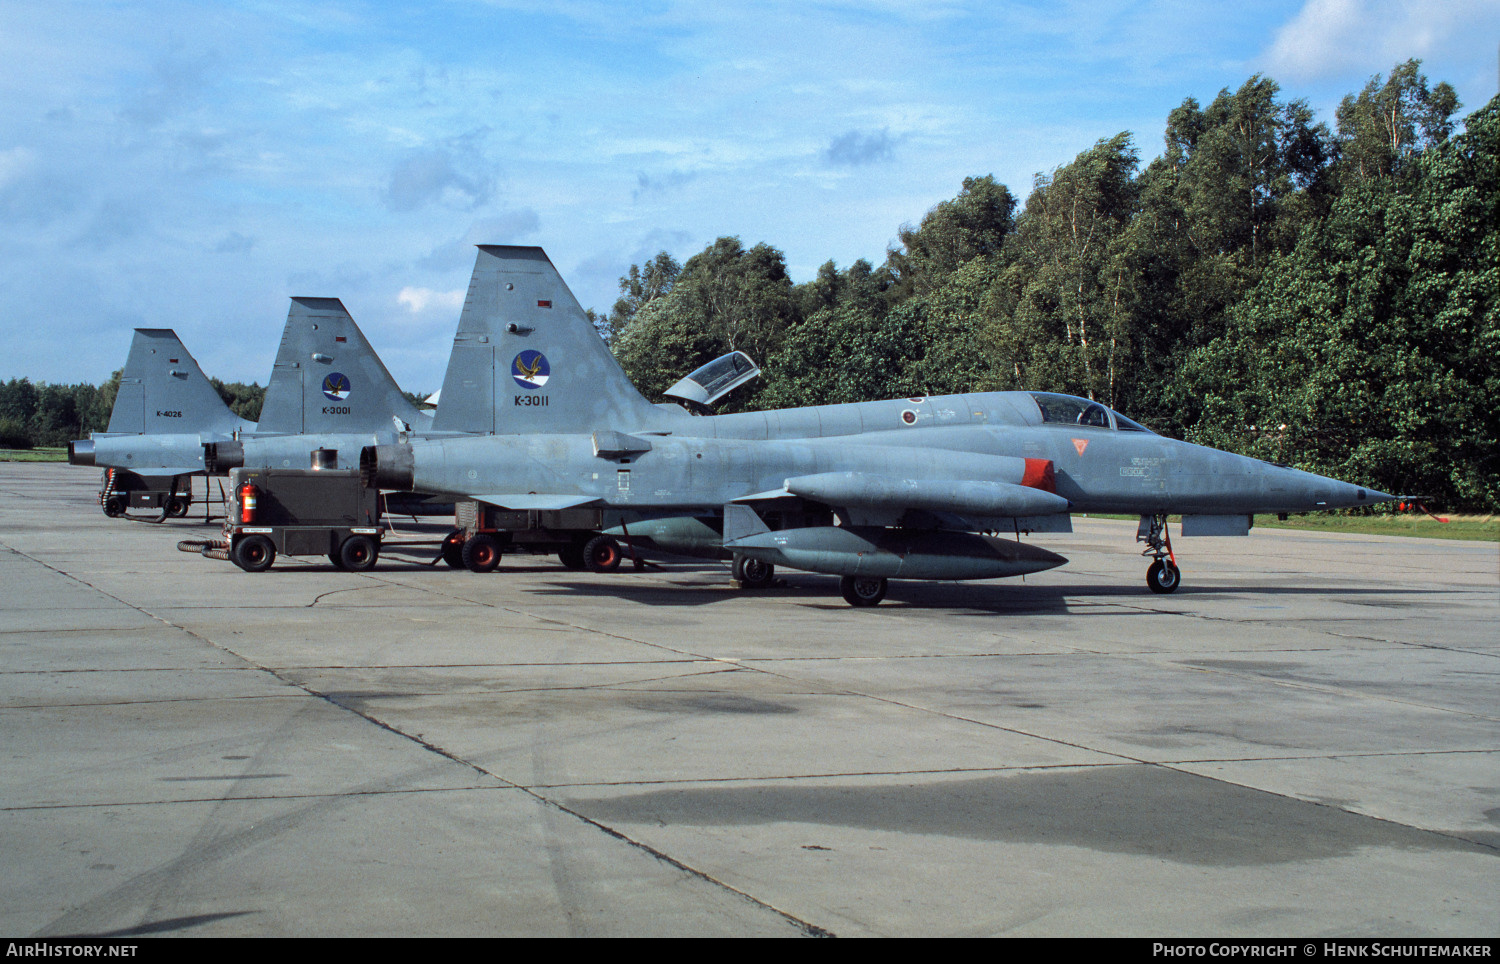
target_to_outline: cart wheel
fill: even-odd
[[[477,573],[487,573],[493,571],[499,564],[501,555],[497,541],[490,535],[481,533],[471,537],[464,542],[462,549],[462,562],[470,570]]]
[[[257,534],[243,537],[235,543],[230,555],[233,562],[247,572],[260,572],[266,570],[273,564],[276,554],[275,546],[268,537]]]
[[[617,570],[621,563],[623,555],[618,544],[612,537],[600,535],[588,541],[583,548],[583,556],[587,568],[596,573],[603,573]]]
[[[571,570],[582,570],[586,568],[583,546],[576,543],[562,547],[558,552],[559,559],[565,567]]]
[[[465,538],[463,531],[455,529],[446,536],[441,544],[441,557],[448,566],[455,569],[464,568],[463,549]]]
[[[184,517],[188,514],[190,503],[187,499],[174,497],[170,499],[167,505],[167,514],[172,517]]]
[[[378,545],[371,537],[364,535],[353,535],[342,543],[339,554],[343,568],[353,571],[364,571],[373,567],[378,557],[379,551]]]
[[[109,517],[116,518],[124,514],[125,510],[125,506],[123,500],[116,496],[111,496],[104,501],[103,508],[104,514]]]
[[[342,570],[345,568],[338,552],[330,552],[326,554],[330,562],[334,567]]]

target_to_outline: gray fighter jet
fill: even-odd
[[[418,410],[403,394],[341,302],[332,298],[294,297],[291,304],[258,425],[233,418],[186,352],[163,352],[161,332],[138,330],[126,371],[149,349],[138,378],[128,386],[124,379],[111,418],[111,432],[69,443],[69,462],[180,479],[192,474],[221,474],[234,467],[308,467],[313,450],[331,451],[352,466],[363,446],[398,440],[408,432],[428,432],[433,417]],[[112,435],[117,425],[142,425],[142,434]],[[168,355],[186,364],[169,368],[155,363]],[[209,397],[223,412],[209,418]],[[135,417],[143,397],[147,420]]]
[[[203,445],[256,429],[256,424],[239,418],[225,404],[172,329],[135,329],[107,430],[88,439],[69,442],[70,463],[106,467],[101,503],[106,514],[120,516],[129,505],[152,505],[174,515],[185,515],[189,503],[183,493],[186,477],[203,471]]]
[[[1183,535],[1244,535],[1254,513],[1287,513],[1372,504],[1392,496],[1312,474],[1162,437],[1091,400],[1050,393],[1012,392],[926,397],[719,416],[694,416],[678,406],[650,404],[630,383],[541,248],[481,245],[444,383],[434,430],[479,434],[369,446],[361,457],[366,477],[384,487],[413,489],[518,512],[599,508],[601,538],[614,537],[669,552],[734,559],[736,576],[749,585],[769,583],[775,565],[841,576],[843,596],[854,606],[876,605],[884,596],[888,578],[969,579],[1025,574],[1062,565],[1064,557],[1020,540],[1021,533],[1071,531],[1070,511],[1139,514],[1151,590],[1170,593],[1181,581],[1166,527],[1167,514],[1183,514]],[[495,540],[495,534],[479,531],[468,538]]]

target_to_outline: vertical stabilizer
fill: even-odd
[[[399,429],[398,422],[420,431],[431,421],[406,398],[340,300],[336,298],[293,297],[268,387],[258,429],[261,434],[291,434],[394,432]]]
[[[202,433],[227,435],[239,429],[254,429],[254,424],[242,420],[229,409],[172,329],[136,329],[124,369],[108,427],[107,433],[143,434]]]
[[[664,417],[633,386],[541,247],[482,245],[479,250],[434,419],[433,431],[487,434],[586,433],[599,429],[640,430]]]

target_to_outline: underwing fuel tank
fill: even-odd
[[[727,558],[731,555],[723,548],[720,531],[703,518],[691,516],[675,516],[634,521],[602,530],[602,534],[611,536],[637,546],[685,556],[714,559]]]
[[[763,532],[725,543],[725,548],[759,561],[800,570],[847,576],[952,580],[983,579],[1023,575],[1048,570],[1066,563],[1065,557],[1031,544],[972,533],[914,529],[826,526]]]
[[[919,480],[879,477],[850,472],[835,472],[786,479],[785,490],[797,496],[833,505],[891,506],[952,512],[987,517],[1026,517],[1065,512],[1070,508],[1067,500],[1051,492],[1003,481]]]

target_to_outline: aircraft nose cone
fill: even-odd
[[[1332,491],[1329,495],[1329,508],[1355,508],[1392,500],[1393,496],[1373,489],[1342,482],[1332,482]]]

